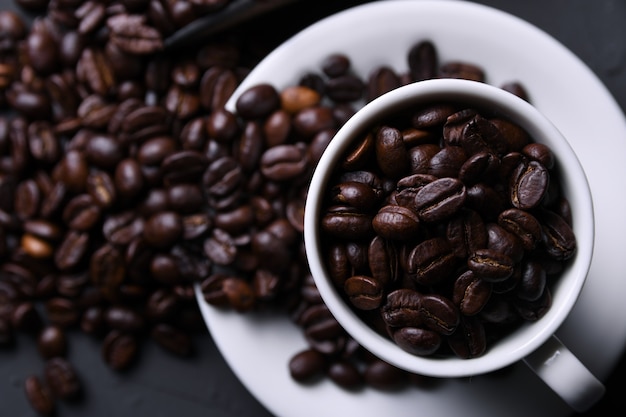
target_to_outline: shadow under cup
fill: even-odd
[[[538,348],[553,335],[571,311],[583,287],[591,262],[594,238],[594,220],[591,193],[583,168],[569,144],[556,127],[531,104],[499,88],[472,81],[448,79],[422,81],[399,88],[376,99],[361,109],[340,129],[323,154],[313,175],[306,202],[304,237],[307,257],[314,280],[325,303],[343,328],[361,345],[376,356],[400,368],[422,375],[437,377],[464,377],[495,371],[522,359]],[[352,142],[374,125],[410,107],[431,104],[436,102],[455,102],[479,109],[497,110],[498,114],[525,129],[534,141],[548,145],[555,155],[561,187],[571,206],[573,230],[577,240],[577,250],[558,279],[551,285],[552,305],[544,316],[535,322],[524,324],[488,347],[483,356],[467,359],[451,356],[418,356],[403,350],[390,339],[378,333],[360,318],[336,289],[326,269],[319,225],[325,192],[335,166]]]

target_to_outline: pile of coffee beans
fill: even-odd
[[[535,142],[521,127],[499,115],[498,109],[478,109],[463,103],[439,102],[414,106],[378,122],[355,141],[339,162],[326,189],[325,204],[320,219],[325,262],[330,278],[348,302],[374,328],[387,335],[404,350],[422,356],[453,354],[461,358],[479,357],[497,340],[523,323],[539,320],[551,306],[550,285],[558,279],[558,272],[576,251],[576,239],[572,229],[569,204],[560,187],[555,154],[547,145]]]
[[[250,69],[276,45],[247,40],[247,34],[224,34],[191,51],[161,55],[161,40],[203,7],[206,11],[227,1],[190,2],[132,1],[55,1],[18,1],[33,17],[7,10],[0,11],[0,349],[16,349],[24,337],[36,344],[43,360],[42,371],[33,364],[33,374],[24,379],[25,394],[37,412],[50,414],[58,401],[75,401],[84,397],[80,372],[71,364],[71,334],[80,331],[101,341],[101,359],[115,371],[127,370],[135,364],[144,344],[152,341],[174,356],[186,357],[194,353],[193,335],[206,332],[194,295],[194,284],[209,276],[225,235],[219,227],[226,220],[209,207],[219,189],[213,176],[221,169],[212,163],[219,155],[232,153],[228,141],[241,133],[237,126],[221,118],[223,105]]]
[[[410,81],[441,76],[485,80],[481,67],[463,62],[440,63],[433,43],[420,41],[407,53],[408,71],[402,75],[387,67],[373,69],[366,80],[353,73],[349,57],[334,53],[294,85],[279,92],[270,85],[255,86],[241,96],[235,113],[223,109],[226,101],[252,67],[275,45],[259,45],[259,37],[233,34],[212,40],[194,51],[174,56],[159,54],[160,42],[175,28],[188,22],[189,10],[224,3],[217,1],[51,1],[17,1],[36,15],[31,25],[11,11],[0,11],[0,285],[0,348],[19,348],[17,333],[32,337],[44,361],[43,369],[25,378],[24,389],[33,407],[42,414],[51,413],[57,401],[73,401],[83,397],[81,374],[70,362],[71,333],[80,331],[100,341],[102,360],[114,370],[129,370],[141,353],[142,345],[150,340],[181,358],[193,353],[193,334],[206,331],[194,296],[194,285],[199,284],[208,303],[251,314],[262,309],[280,310],[300,326],[311,348],[294,354],[289,366],[295,380],[302,381],[325,375],[345,388],[366,384],[383,389],[418,379],[366,353],[340,327],[322,301],[309,273],[302,242],[303,212],[308,182],[315,164],[339,127],[366,101]],[[513,83],[502,87],[525,96],[522,86]],[[359,247],[348,245],[351,254],[357,256]]]

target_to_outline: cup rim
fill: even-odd
[[[582,290],[590,267],[594,244],[594,224],[592,195],[584,170],[574,151],[555,125],[530,103],[502,89],[480,82],[457,79],[434,79],[416,82],[397,88],[373,100],[352,116],[336,134],[323,153],[313,173],[306,198],[304,220],[304,243],[310,270],[323,301],[346,332],[371,353],[399,368],[423,375],[437,377],[463,377],[481,374],[497,370],[519,361],[539,347],[554,334],[573,308]],[[323,200],[324,185],[329,181],[334,166],[353,140],[375,122],[413,104],[448,100],[472,103],[478,107],[495,108],[505,116],[526,129],[535,141],[549,144],[555,153],[560,167],[567,167],[567,175],[560,175],[560,181],[572,207],[573,228],[577,238],[577,252],[554,286],[552,305],[545,315],[536,322],[526,324],[492,346],[482,356],[466,359],[451,356],[443,358],[418,356],[405,351],[388,338],[378,333],[361,320],[336,290],[323,265],[318,224]]]

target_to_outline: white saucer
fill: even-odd
[[[463,60],[481,65],[485,70],[490,84],[499,86],[508,81],[519,81],[527,88],[531,100],[569,139],[587,174],[593,194],[596,218],[595,253],[587,283],[571,315],[557,334],[600,379],[605,379],[620,357],[626,343],[626,328],[621,321],[626,315],[626,280],[622,275],[626,269],[626,223],[624,189],[626,145],[626,123],[621,110],[607,89],[584,63],[552,37],[528,23],[501,11],[469,2],[442,0],[389,0],[365,4],[331,16],[307,28],[276,49],[255,68],[229,101],[232,111],[235,98],[245,89],[261,82],[270,82],[279,89],[296,83],[305,72],[319,68],[322,59],[334,51],[349,55],[356,71],[364,77],[374,68],[384,64],[401,71],[407,70],[407,50],[418,41],[429,38],[437,46],[441,61]],[[377,417],[382,415],[446,417],[460,415],[466,416],[554,417],[571,415],[571,411],[524,366],[515,366],[505,374],[446,381],[429,390],[413,388],[391,393],[367,389],[357,393],[347,392],[326,381],[310,386],[299,385],[289,377],[288,362],[292,355],[307,346],[300,330],[285,316],[243,314],[212,308],[199,297],[199,303],[208,327],[221,353],[245,386],[273,414],[284,417],[348,416]]]

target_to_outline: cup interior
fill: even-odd
[[[454,79],[434,79],[410,84],[389,92],[367,104],[345,123],[325,150],[313,175],[309,188],[305,209],[304,235],[307,258],[315,282],[325,303],[342,327],[361,345],[376,356],[400,368],[419,374],[438,377],[461,377],[481,374],[505,367],[523,358],[537,348],[556,332],[573,307],[583,287],[591,262],[594,238],[594,223],[592,197],[584,171],[577,157],[567,141],[555,126],[531,104],[499,88],[478,82]],[[496,109],[502,116],[524,128],[536,142],[547,144],[556,156],[561,186],[572,208],[572,225],[577,241],[577,252],[552,288],[552,305],[544,316],[536,322],[525,324],[490,346],[482,356],[466,359],[450,356],[443,357],[418,356],[403,350],[388,338],[378,333],[360,318],[334,287],[324,263],[320,232],[320,216],[326,188],[335,167],[352,142],[374,125],[409,107],[448,101],[458,102],[479,108]]]

